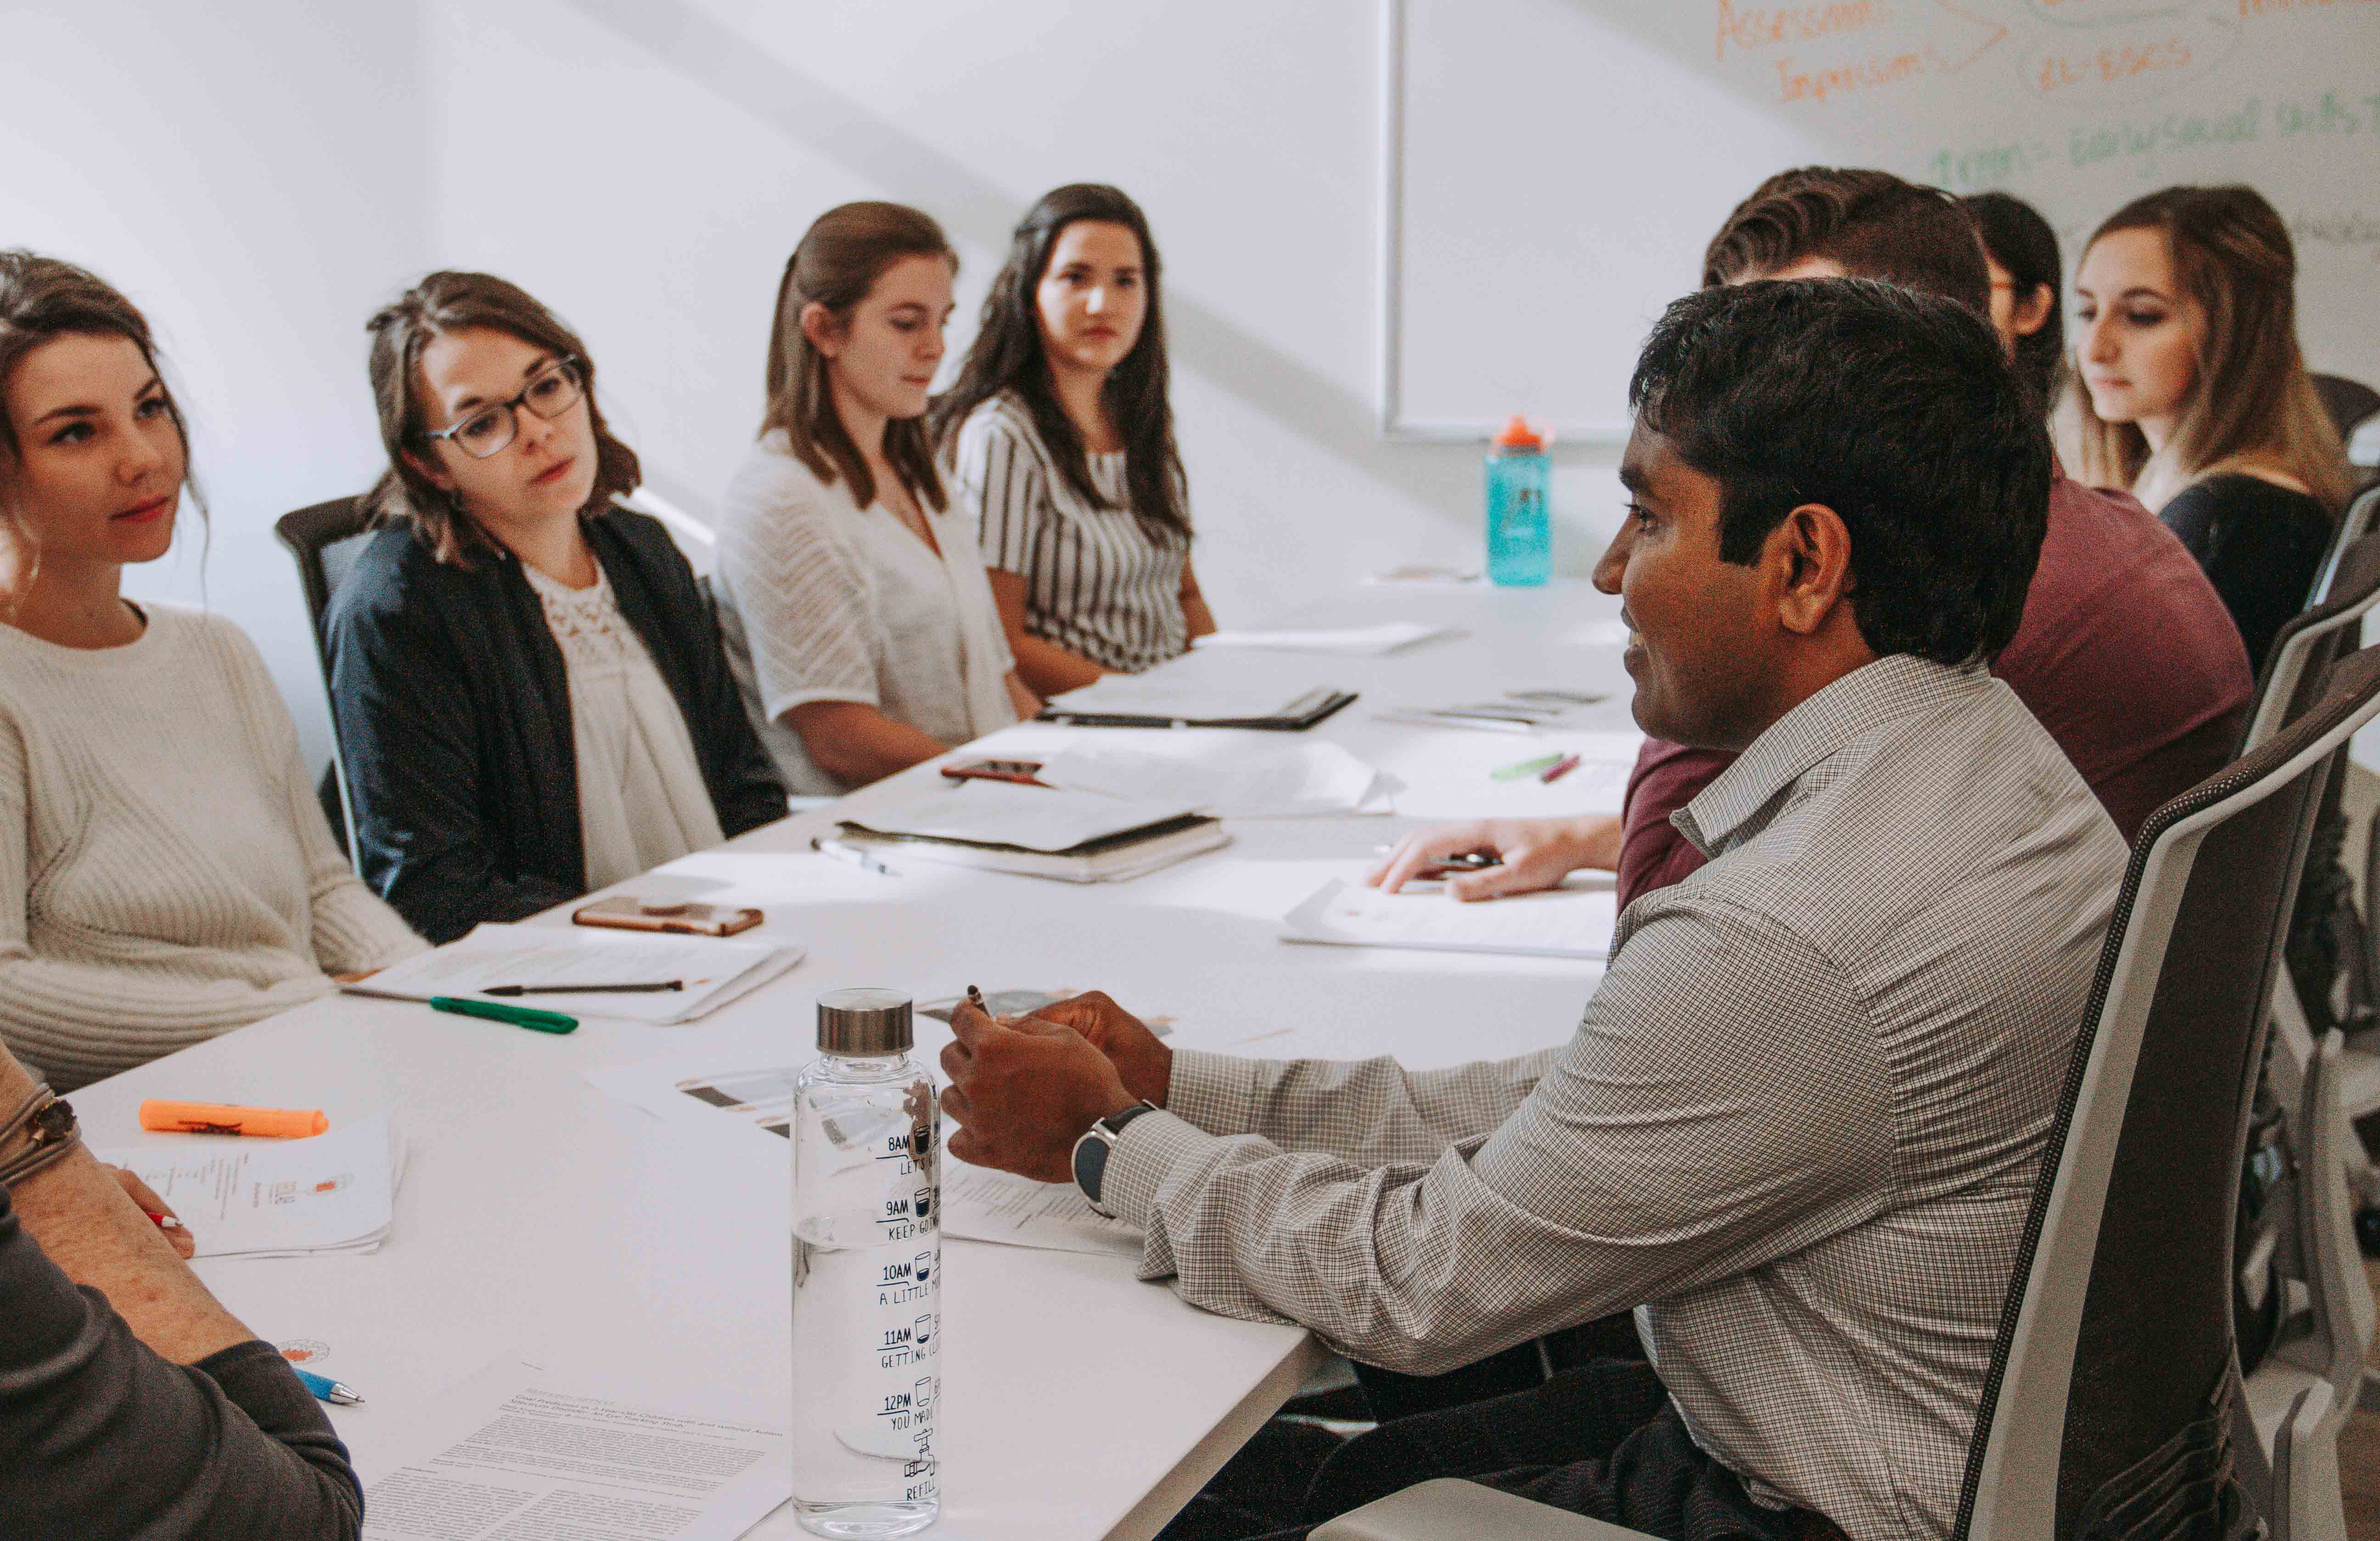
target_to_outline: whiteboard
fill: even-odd
[[[1778,6],[1725,0],[1382,0],[1381,431],[1390,439],[1480,439],[1514,411],[1550,422],[1567,442],[1617,443],[1626,432],[1625,380],[1645,332],[1665,303],[1699,284],[1701,251],[1733,206],[1767,175],[1797,164],[1875,165],[1962,193],[2002,188],[2034,203],[2058,230],[2070,271],[2096,223],[2132,197],[2173,183],[2249,182],[2289,220],[2299,252],[2301,334],[2312,367],[2380,384],[2380,4],[2370,0],[1822,0]]]

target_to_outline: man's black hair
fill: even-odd
[[[1824,504],[1840,516],[1852,538],[1850,603],[1862,637],[1876,654],[1911,653],[1952,666],[1993,659],[2016,633],[2046,528],[2052,457],[2046,431],[1988,323],[1965,305],[1864,278],[1757,283],[1700,291],[1674,302],[1651,331],[1630,384],[1630,401],[1643,427],[1661,435],[1687,465],[1721,483],[1720,557],[1749,565],[1789,511],[1803,504]]]

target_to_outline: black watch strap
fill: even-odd
[[[1119,1135],[1132,1121],[1145,1114],[1160,1110],[1153,1103],[1145,1099],[1096,1122],[1112,1135]]]
[[[1112,1213],[1101,1204],[1105,1166],[1115,1139],[1135,1118],[1158,1110],[1153,1103],[1144,1100],[1099,1120],[1078,1140],[1073,1152],[1072,1168],[1077,1186],[1093,1207],[1103,1215]]]

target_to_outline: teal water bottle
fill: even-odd
[[[1548,582],[1552,570],[1551,530],[1548,500],[1550,464],[1541,436],[1516,415],[1492,441],[1486,463],[1486,524],[1488,576],[1499,586],[1541,586]]]

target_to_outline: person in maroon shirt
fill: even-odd
[[[2248,711],[2252,686],[2248,658],[2220,598],[2181,541],[2128,494],[2078,484],[2058,469],[2050,491],[2047,530],[2018,634],[1993,666],[2070,758],[2128,841],[2157,806],[2211,775],[2232,758]],[[1706,251],[1705,287],[1767,278],[1866,276],[1938,294],[1990,314],[1986,258],[1969,216],[1949,196],[1878,171],[1805,168],[1772,176],[1736,210]],[[1391,892],[1457,854],[1479,852],[1499,857],[1498,867],[1448,878],[1447,892],[1462,900],[1484,899],[1549,887],[1581,866],[1617,869],[1619,904],[1681,880],[1704,863],[1670,819],[1720,773],[1732,757],[1648,738],[1633,770],[1621,818],[1491,820],[1441,827],[1407,836],[1369,880]]]

